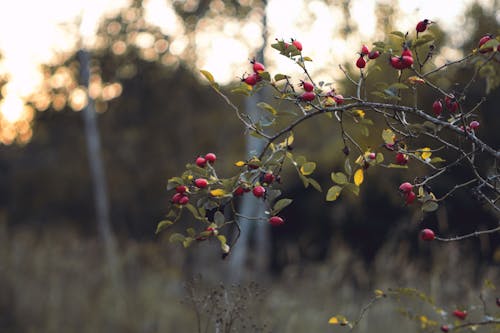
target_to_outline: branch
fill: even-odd
[[[454,237],[448,238],[435,237],[435,239],[441,241],[445,242],[458,241],[465,239],[474,237],[478,237],[481,235],[493,233],[498,232],[500,231],[500,224],[498,227],[491,229],[479,231],[476,231],[472,233]]]

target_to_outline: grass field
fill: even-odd
[[[227,269],[226,262],[212,258],[194,270],[186,252],[177,245],[161,241],[139,242],[125,239],[119,242],[119,274],[112,275],[106,263],[103,248],[98,239],[80,236],[74,232],[62,229],[41,231],[30,228],[7,230],[3,224],[0,234],[0,332],[217,332],[225,332],[231,321],[234,332],[348,332],[348,327],[328,325],[328,318],[339,313],[355,320],[364,305],[373,297],[373,290],[402,287],[416,288],[430,295],[448,311],[458,307],[469,307],[471,320],[483,318],[483,308],[470,308],[470,305],[482,305],[479,296],[485,278],[500,286],[499,265],[476,265],[462,253],[459,244],[446,245],[446,250],[440,249],[428,257],[428,267],[422,266],[425,260],[413,263],[394,244],[381,252],[369,269],[343,245],[337,246],[327,261],[287,267],[279,277],[268,277],[259,281],[247,281],[237,286],[220,286]],[[430,320],[441,320],[430,305],[413,297],[401,296],[398,302],[395,298],[383,299],[368,310],[357,328],[358,332],[418,332],[425,326],[420,316],[424,315]],[[494,304],[494,296],[500,294],[498,290],[482,291],[489,313],[499,315],[499,309]],[[499,328],[488,326],[478,330],[491,333]],[[439,328],[426,326],[431,331],[439,332]],[[223,318],[217,329],[216,318]],[[203,248],[192,251],[207,251]]]

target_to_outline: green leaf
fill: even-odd
[[[388,168],[393,168],[406,169],[409,167],[406,165],[402,165],[391,163],[388,166]]]
[[[343,188],[337,185],[333,185],[335,186],[330,187],[327,193],[326,197],[326,201],[335,201],[339,196]]]
[[[185,240],[185,236],[179,233],[175,233],[170,236],[169,241],[173,243],[174,242],[183,242]]]
[[[383,93],[379,91],[371,91],[373,92],[369,92],[373,95],[380,98],[385,99],[388,97]]]
[[[314,162],[307,162],[303,164],[300,169],[301,174],[305,176],[309,175],[313,173],[316,167],[316,163]]]
[[[204,77],[212,84],[214,84],[215,83],[213,75],[208,71],[204,70],[200,70],[200,73],[203,74]]]
[[[260,102],[256,105],[260,108],[272,114],[272,115],[276,115],[277,113],[277,111],[270,105],[264,102]]]
[[[164,220],[159,222],[156,229],[155,234],[157,234],[166,228],[174,224],[175,223],[169,220]]]
[[[360,190],[359,186],[354,185],[356,184],[348,183],[345,187],[346,189],[350,191],[357,196],[359,195]]]
[[[274,80],[277,82],[283,80],[284,80],[289,77],[289,76],[282,74],[277,74],[274,76]]]
[[[306,163],[307,161],[305,157],[301,155],[300,155],[295,158],[295,162],[300,166]]]
[[[347,175],[351,176],[352,174],[352,168],[350,162],[348,158],[346,158],[344,166],[344,169]]]
[[[258,74],[260,75],[259,76],[262,80],[269,81],[271,80],[269,72],[262,72]]]
[[[276,214],[292,203],[293,201],[292,199],[284,198],[285,199],[281,199],[274,204],[273,210],[274,214]]]
[[[239,85],[231,90],[232,93],[239,94],[247,96],[250,96],[252,89],[253,88],[249,85],[245,83],[240,83]]]
[[[410,88],[406,85],[402,83],[397,82],[399,83],[394,83],[390,85],[388,89],[394,90],[395,89],[408,89]]]
[[[376,163],[378,164],[383,162],[384,161],[384,157],[382,153],[377,153],[376,156]]]
[[[189,210],[196,219],[203,219],[202,215],[201,217],[196,207],[193,205],[189,203],[188,204],[184,206]]]
[[[347,183],[348,181],[348,179],[347,177],[344,173],[340,172],[335,173],[333,172],[332,171],[331,176],[332,181],[340,185],[343,185]]]
[[[398,31],[393,31],[389,34],[402,38],[403,40],[405,37],[405,36],[402,32]]]
[[[225,223],[225,217],[223,213],[219,211],[217,211],[214,215],[214,222],[219,226]]]
[[[193,241],[195,239],[192,237],[187,237],[182,241],[184,248],[185,248],[189,247]]]
[[[309,184],[310,184],[309,179],[310,178],[306,177],[300,173],[299,172],[299,176],[302,181],[305,188],[308,188]]]
[[[423,212],[431,212],[437,210],[439,207],[438,203],[434,201],[429,200],[429,201],[424,202],[421,208]]]
[[[493,38],[494,39],[491,39],[482,45],[479,49],[480,50],[485,50],[489,48],[495,49],[499,44],[499,43],[500,42]]]
[[[434,40],[435,38],[433,34],[429,33],[422,35],[412,43],[412,46],[415,48],[421,46]]]
[[[167,185],[167,190],[170,190],[174,188],[179,185],[183,185],[184,183],[183,179],[179,177],[173,177],[169,179]]]
[[[309,182],[313,187],[314,188],[319,192],[322,192],[322,190],[321,186],[315,179],[311,178],[309,178]]]
[[[221,244],[226,244],[227,242],[227,240],[225,236],[223,235],[217,235],[217,238]]]
[[[435,157],[431,159],[430,162],[433,163],[441,163],[447,161],[440,157]]]
[[[366,137],[370,136],[369,135],[369,129],[365,126],[359,125],[359,129],[360,129],[362,135]]]
[[[196,232],[194,228],[190,228],[186,229],[187,233],[190,237],[194,237],[196,234]]]

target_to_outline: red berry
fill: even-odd
[[[380,52],[376,50],[375,51],[371,51],[368,55],[368,58],[373,60],[374,59],[378,58],[380,56]]]
[[[451,113],[455,113],[458,109],[459,106],[453,94],[449,95],[451,96],[446,96],[445,99],[445,103],[447,108]]]
[[[483,45],[492,39],[493,39],[493,36],[489,34],[488,34],[484,36],[479,40],[479,46],[478,44],[479,52],[482,53],[487,53],[493,51],[493,49],[492,47],[484,48],[486,49],[481,49],[482,44]]]
[[[236,196],[240,196],[244,194],[245,193],[245,189],[243,187],[239,186],[234,190],[233,194]]]
[[[201,189],[206,188],[208,185],[208,181],[205,179],[203,178],[199,178],[195,180],[195,186]]]
[[[405,194],[406,200],[406,204],[408,205],[412,204],[415,200],[416,198],[416,194],[413,192],[409,192]]]
[[[340,105],[344,103],[344,97],[342,95],[338,94],[339,95],[336,95],[333,97],[336,103],[336,104]]]
[[[242,80],[242,81],[251,86],[253,86],[257,84],[260,80],[260,78],[258,74],[254,73],[255,74],[250,75]]]
[[[400,70],[404,68],[404,65],[401,58],[396,56],[392,56],[391,58],[390,56],[390,63],[393,68]]]
[[[433,110],[433,111],[436,116],[440,116],[440,115],[442,112],[443,106],[441,101],[440,100],[435,100],[432,106]]]
[[[412,66],[413,62],[413,58],[410,56],[402,56],[401,59],[402,65],[403,63],[403,68],[408,68]]]
[[[216,155],[213,153],[209,153],[205,155],[205,160],[208,162],[213,164],[216,160]]]
[[[413,190],[413,186],[412,184],[408,182],[405,182],[400,185],[399,190],[403,192],[404,193],[408,193],[412,191]]]
[[[180,205],[186,205],[189,201],[189,197],[185,195],[184,195],[180,198],[179,199],[177,203]]]
[[[478,121],[472,121],[469,125],[470,128],[474,130],[478,128],[479,128],[480,124]]]
[[[465,311],[455,310],[454,312],[453,310],[453,315],[458,318],[462,320],[464,320],[467,316],[467,312]]]
[[[265,71],[265,66],[261,63],[254,60],[252,60],[251,63],[253,65],[253,69],[254,73],[260,73]]]
[[[402,153],[397,153],[395,157],[396,164],[402,165],[406,165],[408,161],[408,156]]]
[[[372,152],[368,154],[368,158],[371,160],[375,160],[376,158],[376,153]]]
[[[181,194],[186,192],[187,191],[187,187],[183,185],[180,185],[175,188],[175,189],[177,193],[181,193]]]
[[[253,192],[254,196],[260,198],[258,197],[263,197],[266,191],[266,190],[262,185],[261,187],[260,185],[253,188]]]
[[[404,47],[404,48],[401,55],[402,57],[406,56],[411,57],[413,56],[411,51],[408,47]]]
[[[448,332],[449,330],[449,329],[448,325],[442,325],[440,329],[441,329],[442,332]]]
[[[304,81],[301,81],[301,84],[300,84],[306,92],[312,92],[314,89],[314,85],[312,83]]]
[[[205,158],[201,157],[198,157],[196,160],[196,165],[202,168],[206,166],[206,162],[207,162]]]
[[[275,176],[271,173],[269,172],[265,174],[264,175],[262,179],[264,183],[270,184],[275,180]]]
[[[273,216],[269,219],[269,223],[274,227],[279,226],[284,224],[284,220],[281,217],[277,216]]]
[[[431,241],[435,239],[435,235],[433,231],[430,229],[426,229],[428,228],[424,229],[420,232],[420,236],[422,240],[427,241]]]
[[[296,40],[292,40],[292,45],[294,45],[297,49],[298,51],[302,51],[303,48],[301,43],[300,42]]]
[[[356,62],[356,66],[361,69],[365,67],[366,66],[366,62],[363,56],[361,55]]]
[[[309,102],[314,100],[316,95],[315,94],[314,92],[310,92],[306,91],[300,97],[301,100],[305,101],[309,101]]]
[[[427,19],[424,19],[424,20],[417,23],[416,30],[418,32],[424,32],[427,28],[427,26],[432,22]]]
[[[359,52],[363,55],[368,55],[370,52],[367,46],[366,45],[362,45],[361,52]]]
[[[180,198],[184,196],[184,194],[180,193],[176,193],[172,196],[171,200],[172,202],[177,204],[178,203],[179,203]]]

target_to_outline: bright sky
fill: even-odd
[[[25,107],[23,99],[37,89],[43,79],[38,65],[50,62],[55,53],[71,50],[76,45],[78,33],[74,24],[76,18],[85,12],[80,32],[86,36],[87,43],[91,44],[98,20],[106,12],[114,12],[127,4],[128,0],[15,0],[0,11],[0,51],[4,57],[0,61],[0,74],[9,76],[9,83],[1,90],[4,98],[0,103],[0,111],[8,122],[14,122],[23,117],[33,117],[28,114],[33,111]],[[353,46],[361,43],[372,44],[373,33],[377,31],[374,14],[375,0],[351,0],[352,19],[359,29],[360,35],[349,40],[333,35],[333,31],[344,24],[342,12],[327,7],[322,0],[269,0],[268,9],[269,34],[271,40],[277,37],[288,39],[292,37],[301,40],[304,46],[304,53],[313,58],[312,71],[316,69],[315,64],[330,65],[334,69],[348,57],[354,57],[356,50]],[[253,22],[207,20],[196,39],[198,52],[204,54],[196,65],[212,72],[218,82],[225,83],[234,80],[249,68],[248,59],[252,57],[248,48],[260,46],[260,24]],[[443,29],[456,33],[457,39],[464,35],[458,31],[464,30],[464,18],[460,15],[472,0],[399,0],[403,13],[396,22],[400,31],[412,31],[417,21],[426,18],[437,21]],[[164,33],[176,36],[170,45],[170,52],[181,54],[188,44],[174,12],[170,6],[171,0],[145,0],[148,21],[161,27]],[[283,57],[277,57],[269,47],[266,56],[271,70],[278,68],[280,72],[293,74],[296,68]],[[333,80],[339,73],[328,73],[322,70],[320,79]],[[312,12],[315,17],[313,23],[307,22]],[[377,0],[381,4],[387,1]]]

